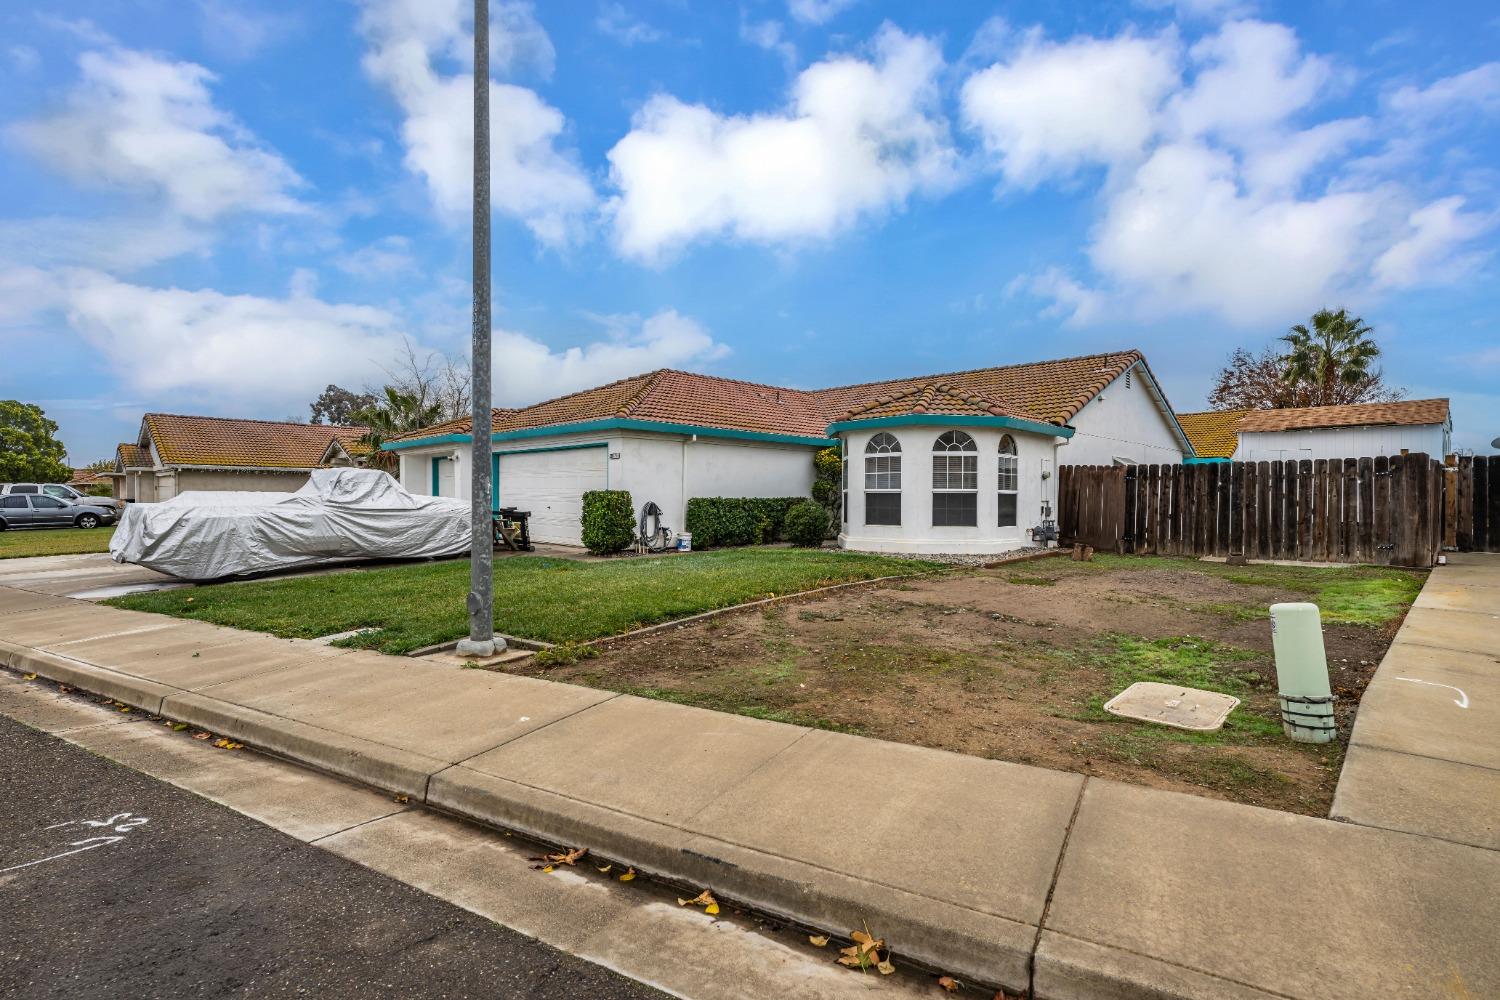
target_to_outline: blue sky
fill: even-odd
[[[1259,348],[1320,306],[1346,306],[1375,327],[1388,377],[1413,395],[1453,398],[1456,445],[1484,450],[1500,430],[1500,60],[1500,15],[1492,4],[1176,2],[895,4],[863,0],[616,3],[492,4],[497,402],[523,403],[665,365],[793,386],[820,386],[1140,346],[1179,410],[1200,409],[1215,370],[1235,346]],[[77,0],[69,5],[8,3],[0,15],[0,397],[39,401],[60,424],[74,462],[109,456],[146,410],[298,418],[325,384],[375,385],[407,340],[422,352],[467,353],[468,323],[468,0],[369,0],[300,4],[252,0]]]

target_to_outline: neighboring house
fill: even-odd
[[[362,464],[370,449],[360,441],[367,431],[362,427],[315,425],[242,419],[150,413],[144,415],[137,440],[117,446],[114,478],[116,499],[148,502],[166,500],[186,491],[294,491],[306,482],[310,470],[331,465]]]
[[[86,468],[80,469],[74,468],[68,485],[81,493],[85,493],[101,485],[107,487],[111,486],[111,474]]]
[[[1255,410],[1246,413],[1237,423],[1238,444],[1233,456],[1236,461],[1264,461],[1392,456],[1405,452],[1426,454],[1440,459],[1451,451],[1452,422],[1447,398],[1321,407]]]
[[[1237,427],[1241,418],[1254,411],[1247,409],[1230,410],[1189,413],[1178,413],[1176,417],[1192,444],[1194,455],[1187,462],[1226,462],[1232,459],[1238,443]]]
[[[628,489],[637,508],[656,502],[667,525],[682,531],[686,501],[697,496],[807,496],[811,489],[814,452],[842,441],[851,462],[842,545],[874,551],[997,552],[1023,545],[1028,529],[1053,515],[1057,464],[1176,462],[1193,452],[1139,351],[1116,353],[816,390],[783,388],[671,370],[656,371],[519,409],[494,411],[491,432],[495,504],[531,510],[533,537],[540,541],[579,544],[582,492],[595,489]],[[383,446],[400,454],[400,480],[412,492],[467,498],[470,425],[466,418],[389,440]]]

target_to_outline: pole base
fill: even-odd
[[[477,640],[467,638],[459,640],[455,650],[458,655],[481,658],[492,656],[507,649],[506,644],[503,639]]]

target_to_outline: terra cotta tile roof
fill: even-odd
[[[828,425],[855,410],[861,410],[883,399],[905,398],[928,387],[943,387],[948,406],[979,406],[977,410],[938,410],[933,412],[997,412],[1045,423],[1064,425],[1109,382],[1144,359],[1138,350],[1118,352],[814,390],[785,388],[668,369],[657,370],[514,410],[495,410],[494,432],[556,427],[562,433],[569,424],[620,418],[819,438],[826,437]],[[469,432],[466,418],[390,439],[409,440]],[[970,396],[982,403],[959,403]]]
[[[1196,455],[1201,458],[1231,458],[1237,446],[1238,440],[1236,428],[1240,419],[1251,411],[1247,409],[1229,410],[1177,414],[1178,421],[1192,444]]]
[[[919,414],[1001,416],[1025,416],[998,404],[980,394],[941,383],[929,383],[924,385],[877,397],[871,401],[852,408],[839,419],[862,419]]]
[[[164,466],[197,466],[308,469],[317,468],[331,441],[336,438],[352,453],[366,430],[362,427],[302,424],[244,419],[149,413],[143,419],[143,433],[148,433]]]
[[[1239,433],[1358,426],[1395,425],[1407,426],[1445,424],[1449,416],[1449,400],[1445,398],[1317,407],[1251,410],[1240,419],[1238,426]]]
[[[125,442],[117,445],[116,460],[117,469],[121,471],[128,468],[150,468],[153,463],[147,450],[134,442]]]

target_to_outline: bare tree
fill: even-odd
[[[387,388],[411,399],[417,412],[437,412],[439,422],[460,418],[468,414],[471,399],[469,370],[466,362],[435,351],[420,354],[409,339],[403,339],[403,350],[391,367],[382,366],[389,380],[383,387],[367,387],[367,392],[379,400]]]
[[[1337,404],[1393,401],[1405,397],[1405,390],[1386,385],[1380,369],[1366,369],[1352,381],[1336,381],[1330,391],[1323,383],[1297,378],[1288,379],[1288,356],[1273,345],[1256,354],[1242,348],[1234,350],[1227,363],[1218,373],[1208,397],[1208,404],[1213,410],[1287,408]]]

